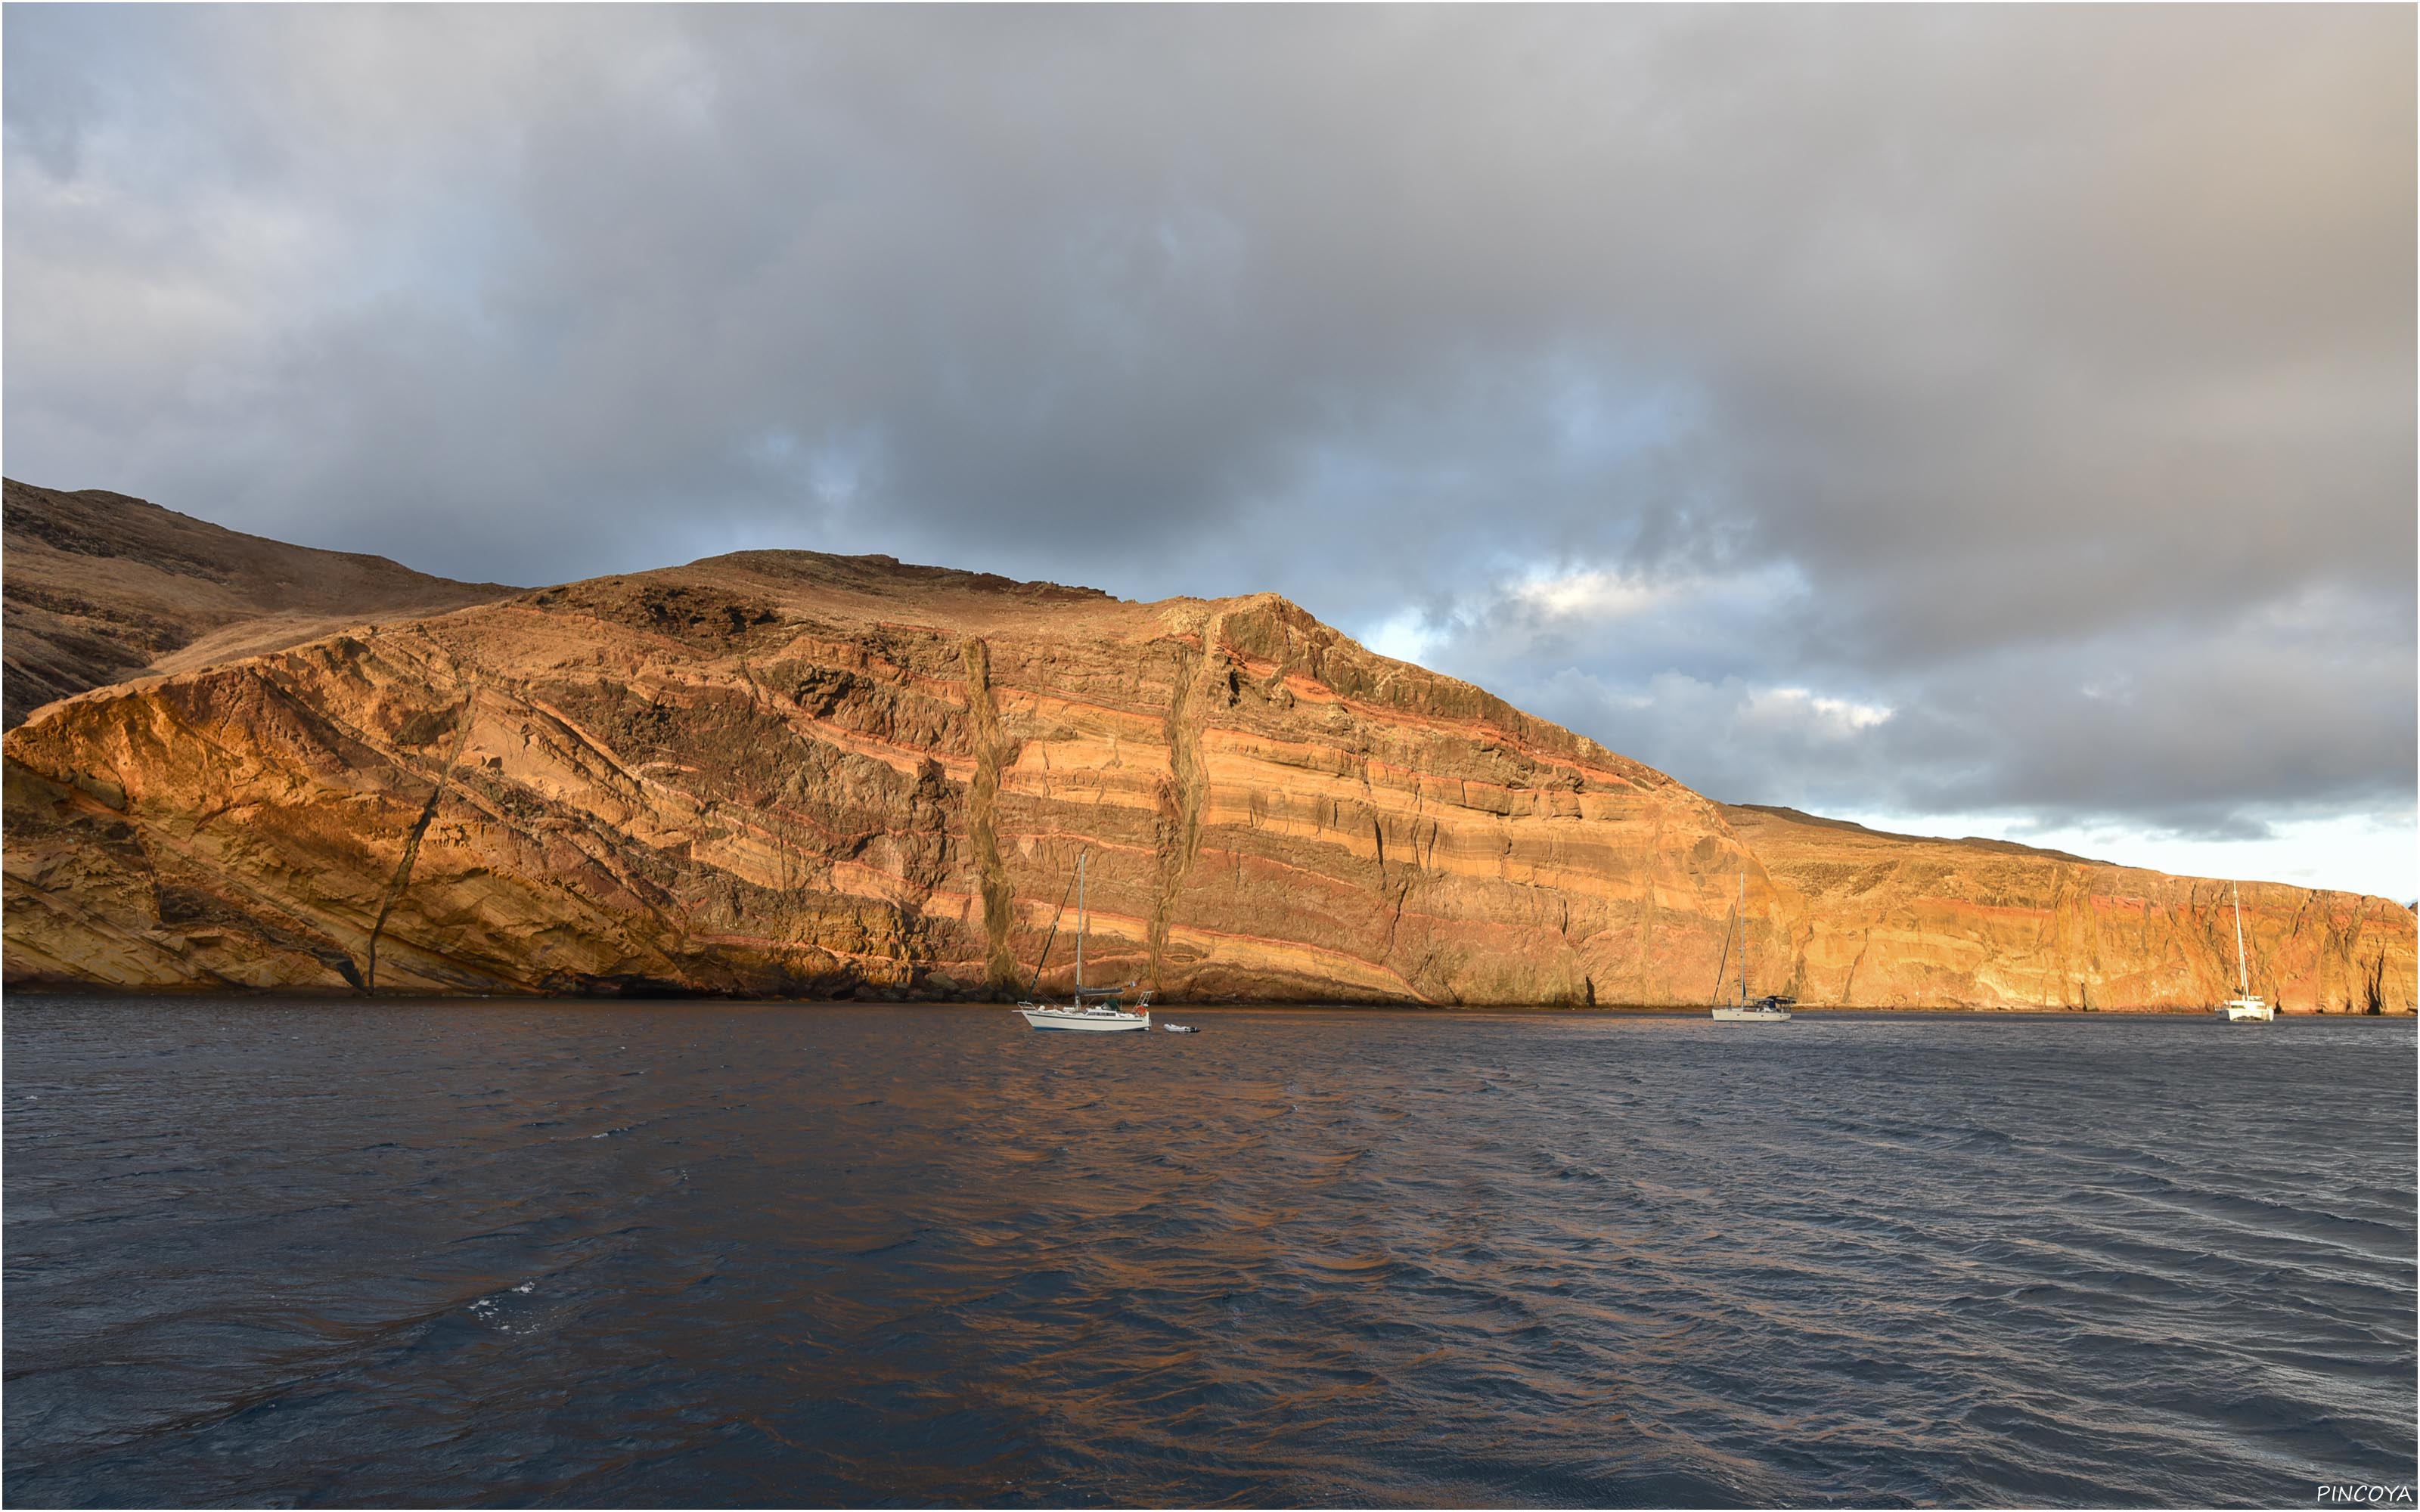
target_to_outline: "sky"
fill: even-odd
[[[8,7],[5,10],[5,339],[0,370],[9,476],[134,494],[230,527],[475,579],[537,584],[768,546],[868,552],[1103,588],[1130,599],[1279,591],[1373,648],[1468,679],[1727,801],[1779,803],[1907,832],[2006,837],[2159,869],[2420,897],[2415,788],[2415,13],[2411,7],[984,8]]]

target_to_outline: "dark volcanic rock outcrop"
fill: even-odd
[[[149,672],[176,671],[311,640],[351,623],[411,617],[504,596],[519,590],[431,578],[380,557],[312,549],[232,532],[137,499],[101,491],[62,492],[8,480],[0,487],[5,518],[5,725],[13,729],[32,710],[54,700]]]

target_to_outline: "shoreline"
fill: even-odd
[[[1005,1011],[1016,1005],[1011,1000],[971,997],[792,997],[690,993],[608,995],[361,993],[338,994],[304,989],[195,988],[130,988],[42,982],[8,985],[7,994],[35,998],[141,1001],[174,1000],[323,1004],[363,1007],[382,1004],[535,1004],[684,1007],[716,1005],[776,1008],[937,1008]],[[1393,1001],[1232,1000],[1155,1001],[1149,1006],[1156,1012],[1211,1012],[1265,1011],[1340,1012],[1396,1012],[1437,1015],[1704,1018],[1707,1005],[1426,1004]],[[1792,1018],[1835,1015],[1917,1015],[1942,1017],[2032,1016],[2037,1017],[2213,1018],[2221,1011],[2214,1006],[2075,1007],[2026,1005],[1799,1005],[1792,1007]],[[2411,1020],[2420,1015],[2407,1010],[2363,1013],[2280,1006],[2278,1018]]]

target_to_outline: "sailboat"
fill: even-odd
[[[1086,988],[1083,983],[1083,950],[1086,933],[1085,875],[1087,853],[1080,853],[1075,889],[1078,915],[1076,951],[1076,978],[1073,1000],[1064,1007],[1028,1000],[1018,1003],[1016,1011],[1033,1029],[1069,1030],[1101,1032],[1150,1030],[1149,991],[1142,993],[1137,1011],[1131,1011],[1117,1006],[1126,988]],[[1028,993],[1037,993],[1040,975],[1055,936],[1059,919],[1056,916]],[[1060,913],[1063,916],[1065,902],[1063,896]]]
[[[2268,1022],[2273,1020],[2276,1011],[2260,997],[2250,993],[2241,915],[2240,887],[2231,882],[2230,887],[2234,904],[2236,938],[2239,959],[2239,996],[2223,1004],[2218,1011],[2229,1022]]]
[[[1735,999],[1731,1005],[1713,1005],[1710,1014],[1714,1021],[1763,1023],[1788,1022],[1792,1016],[1789,1011],[1795,999],[1773,994],[1750,1002],[1746,997],[1746,950],[1745,918],[1745,872],[1740,873],[1740,895],[1734,914],[1743,952]],[[1730,931],[1728,924],[1723,957],[1719,964],[1715,993],[1718,997],[1728,980],[1727,967]]]

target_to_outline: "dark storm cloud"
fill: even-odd
[[[2409,807],[2413,765],[2413,19],[2409,9],[62,9],[7,10],[7,404],[14,476],[135,491],[244,529],[390,553],[431,571],[535,582],[765,544],[884,551],[1151,594],[1280,589],[1346,627],[1502,690],[1717,793],[1919,813],[2001,809],[2224,834],[2283,813]]]

